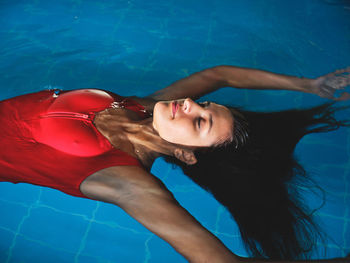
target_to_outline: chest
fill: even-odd
[[[99,90],[77,90],[64,93],[57,96],[45,112],[40,113],[33,122],[32,134],[35,141],[39,142],[66,153],[78,156],[85,157],[100,155],[110,150],[112,146],[108,140],[99,132],[95,126],[93,121],[97,112],[102,111],[111,105],[115,99],[109,93]]]

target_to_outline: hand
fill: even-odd
[[[311,84],[311,93],[317,94],[321,97],[339,101],[344,100],[350,99],[350,93],[345,92],[345,88],[350,85],[350,67],[345,68],[337,70],[334,72],[324,75],[313,80]],[[340,90],[340,96],[335,98],[335,93]]]

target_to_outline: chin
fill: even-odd
[[[161,112],[165,110],[162,102],[158,102],[154,105],[153,114],[153,118],[152,125],[155,130],[159,133],[158,129],[158,125],[161,119]]]

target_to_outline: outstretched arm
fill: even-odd
[[[227,263],[233,263],[238,262],[237,257],[226,248],[223,243],[208,231],[183,208],[178,203],[173,196],[157,178],[142,169],[138,167],[126,166],[108,168],[97,174],[92,175],[85,180],[81,186],[81,191],[87,196],[94,199],[115,204],[121,208],[147,228],[170,244],[174,249],[185,257],[189,262],[200,263],[204,262]]]
[[[230,66],[217,66],[196,73],[178,81],[165,88],[158,91],[148,96],[149,97],[156,100],[169,100],[178,99],[186,97],[197,99],[204,95],[214,91],[222,87],[229,87],[249,89],[274,89],[291,90],[316,94],[322,97],[337,100],[345,100],[350,98],[350,94],[344,92],[344,88],[350,85],[350,67],[330,73],[315,79],[305,78],[301,78],[293,76],[283,75],[261,70],[238,67]],[[335,92],[339,90],[342,94],[339,97],[335,98]]]
[[[93,199],[116,204],[151,231],[166,241],[171,245],[190,262],[197,263],[211,262],[220,263],[231,263],[252,262],[257,263],[266,262],[287,263],[292,261],[278,261],[243,258],[235,255],[225,247],[223,243],[207,230],[183,208],[178,203],[173,196],[159,180],[144,170],[138,167],[128,166],[108,168],[88,177],[82,184],[80,188],[85,195]],[[346,259],[335,259],[331,260],[299,261],[297,262],[327,262],[332,263],[339,262],[350,262]]]

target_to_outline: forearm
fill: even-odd
[[[318,263],[318,262],[323,263],[350,263],[350,259],[340,258],[329,259],[317,260],[305,260],[287,261],[277,260],[263,259],[245,258],[241,258],[240,257],[239,262],[245,263],[245,262],[264,263],[268,262],[275,263],[307,263],[311,262]]]
[[[162,100],[172,100],[189,97],[193,99],[197,99],[205,95],[223,87],[229,87],[251,89],[277,89],[298,91],[315,94],[321,97],[332,99],[341,100],[350,99],[350,94],[344,91],[345,87],[350,85],[350,67],[345,69],[336,71],[314,79],[299,77],[284,75],[261,70],[230,66],[217,66],[215,67],[206,69],[179,80],[165,88],[155,92],[147,97],[157,101]],[[335,91],[340,91],[340,97],[335,97]]]
[[[254,89],[278,89],[300,91],[304,92],[308,92],[308,89],[311,85],[312,79],[304,78],[273,73],[271,72],[254,69],[245,68],[230,66],[218,66],[214,68],[214,69],[221,80],[221,83],[225,86],[237,88]]]
[[[194,263],[214,262],[217,263],[243,263],[247,262],[262,263],[268,262],[281,263],[291,263],[295,262],[304,263],[310,262],[339,263],[350,263],[349,259],[345,259],[341,258],[324,260],[296,261],[261,259],[239,257],[226,248],[224,244],[207,230],[197,221],[170,196],[160,196],[156,194],[148,194],[144,195],[135,195],[126,202],[117,204],[126,211],[130,215],[151,231],[170,244],[175,250],[186,258],[189,262]]]
[[[156,100],[171,100],[185,98],[189,97],[195,100],[224,86],[224,84],[221,80],[221,76],[217,74],[216,67],[214,68],[209,68],[193,74],[189,76],[182,79],[178,80],[167,87],[157,91],[151,95],[147,96]]]
[[[221,263],[232,263],[237,262],[235,255],[228,250],[218,239],[203,227],[185,210],[172,198],[162,197],[160,198],[156,195],[151,194],[133,198],[133,199],[120,206],[130,215],[137,220],[147,228],[173,246],[175,250],[184,256],[189,262],[196,263],[212,262]]]

